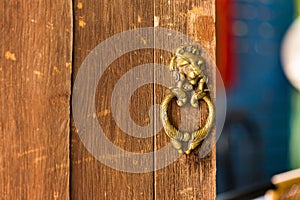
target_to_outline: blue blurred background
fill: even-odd
[[[295,0],[217,0],[217,14],[218,66],[225,82],[227,95],[227,115],[224,129],[217,145],[217,192],[220,193],[269,180],[274,175],[291,169],[290,145],[291,131],[291,112],[293,108],[292,99],[293,89],[285,75],[281,64],[280,55],[282,40],[285,34],[295,17]]]

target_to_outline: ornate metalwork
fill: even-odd
[[[188,154],[200,144],[207,136],[213,124],[215,113],[214,106],[209,96],[209,92],[206,86],[207,80],[207,76],[202,72],[205,64],[200,55],[200,50],[195,46],[182,46],[177,49],[174,57],[172,57],[169,67],[175,78],[177,83],[175,87],[170,88],[171,92],[165,96],[161,104],[160,114],[162,122],[166,135],[170,138],[173,145],[179,152]],[[174,127],[168,118],[168,109],[171,99],[177,98],[177,106],[184,106],[188,101],[192,106],[198,108],[198,100],[203,100],[208,106],[209,113],[204,126],[192,132],[182,132]]]

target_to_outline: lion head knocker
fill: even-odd
[[[160,113],[162,122],[166,135],[170,138],[173,145],[179,152],[189,154],[194,149],[206,138],[214,120],[214,107],[209,95],[208,89],[206,89],[207,77],[203,72],[205,65],[204,61],[200,55],[200,51],[197,46],[182,46],[177,49],[174,57],[172,57],[169,67],[170,70],[173,74],[176,80],[176,86],[171,88],[171,92],[164,98],[161,104],[161,111]],[[198,107],[198,101],[203,100],[208,106],[209,113],[204,126],[193,132],[182,132],[174,127],[169,120],[167,112],[169,104],[173,98],[177,98],[177,105],[181,107],[189,102],[194,107]]]

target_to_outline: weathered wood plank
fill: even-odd
[[[155,172],[155,199],[216,199],[216,183],[215,148],[209,155],[203,159],[199,160],[197,156],[192,154],[181,156],[177,161],[165,168]],[[201,1],[192,0],[190,1],[177,1],[155,0],[155,12],[156,26],[167,28],[181,32],[190,36],[200,43],[208,52],[215,59],[215,5],[213,0]],[[155,63],[169,64],[172,54],[155,50]],[[155,137],[155,148],[159,149],[166,145],[169,140],[162,131]],[[169,91],[165,88],[155,86],[155,103],[160,103],[164,97]],[[171,107],[172,119],[174,124],[178,126],[180,119],[179,109],[174,102]],[[200,109],[200,123],[202,125],[207,115],[207,109]],[[210,77],[214,77],[215,72],[209,68]],[[190,110],[181,114],[189,116]],[[192,125],[185,128],[196,128]],[[157,73],[155,77],[160,77]],[[156,155],[155,159],[160,159]],[[188,116],[182,116],[183,118]]]
[[[140,27],[153,26],[153,19],[154,7],[152,1],[132,0],[118,0],[114,1],[104,0],[100,1],[94,0],[74,0],[75,16],[75,29],[74,64],[75,76],[81,64],[90,51],[100,43],[117,33]],[[153,199],[153,173],[137,174],[122,172],[108,167],[98,161],[86,150],[77,133],[75,126],[73,126],[72,136],[71,175],[71,194],[73,199]],[[128,53],[115,60],[104,73],[100,80],[96,95],[96,100],[97,118],[107,137],[117,146],[127,151],[136,152],[149,152],[153,151],[153,138],[147,139],[131,137],[121,130],[117,125],[112,115],[111,98],[113,89],[117,81],[129,70],[138,65],[146,63],[153,63],[153,50],[141,50]],[[140,88],[132,97],[130,104],[127,102],[118,102],[125,106],[129,106],[131,116],[121,116],[123,120],[127,117],[131,117],[138,124],[142,126],[148,124],[151,119],[148,117],[148,111],[153,102],[153,85],[147,85]],[[141,74],[140,79],[144,76],[148,76],[148,74]],[[111,48],[114,48],[113,43]]]
[[[1,36],[0,45],[0,134],[1,141],[0,150],[0,199],[69,199],[69,149],[70,97],[71,75],[70,71],[72,52],[72,5],[71,0],[26,1],[14,0],[1,0],[0,5],[0,32]]]

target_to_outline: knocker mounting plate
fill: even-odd
[[[176,86],[169,89],[172,91],[165,96],[161,104],[160,115],[161,119],[166,135],[170,138],[173,145],[179,152],[188,154],[200,144],[207,136],[213,124],[215,113],[214,106],[209,95],[209,91],[206,86],[208,79],[204,73],[205,63],[201,57],[199,47],[190,45],[192,46],[182,46],[177,49],[175,54],[172,58],[170,62],[169,68],[173,75],[176,81]],[[192,106],[198,108],[198,101],[203,100],[207,104],[209,113],[204,126],[192,132],[182,132],[174,127],[168,118],[168,108],[171,100],[177,98],[177,105],[181,107],[188,103]]]

